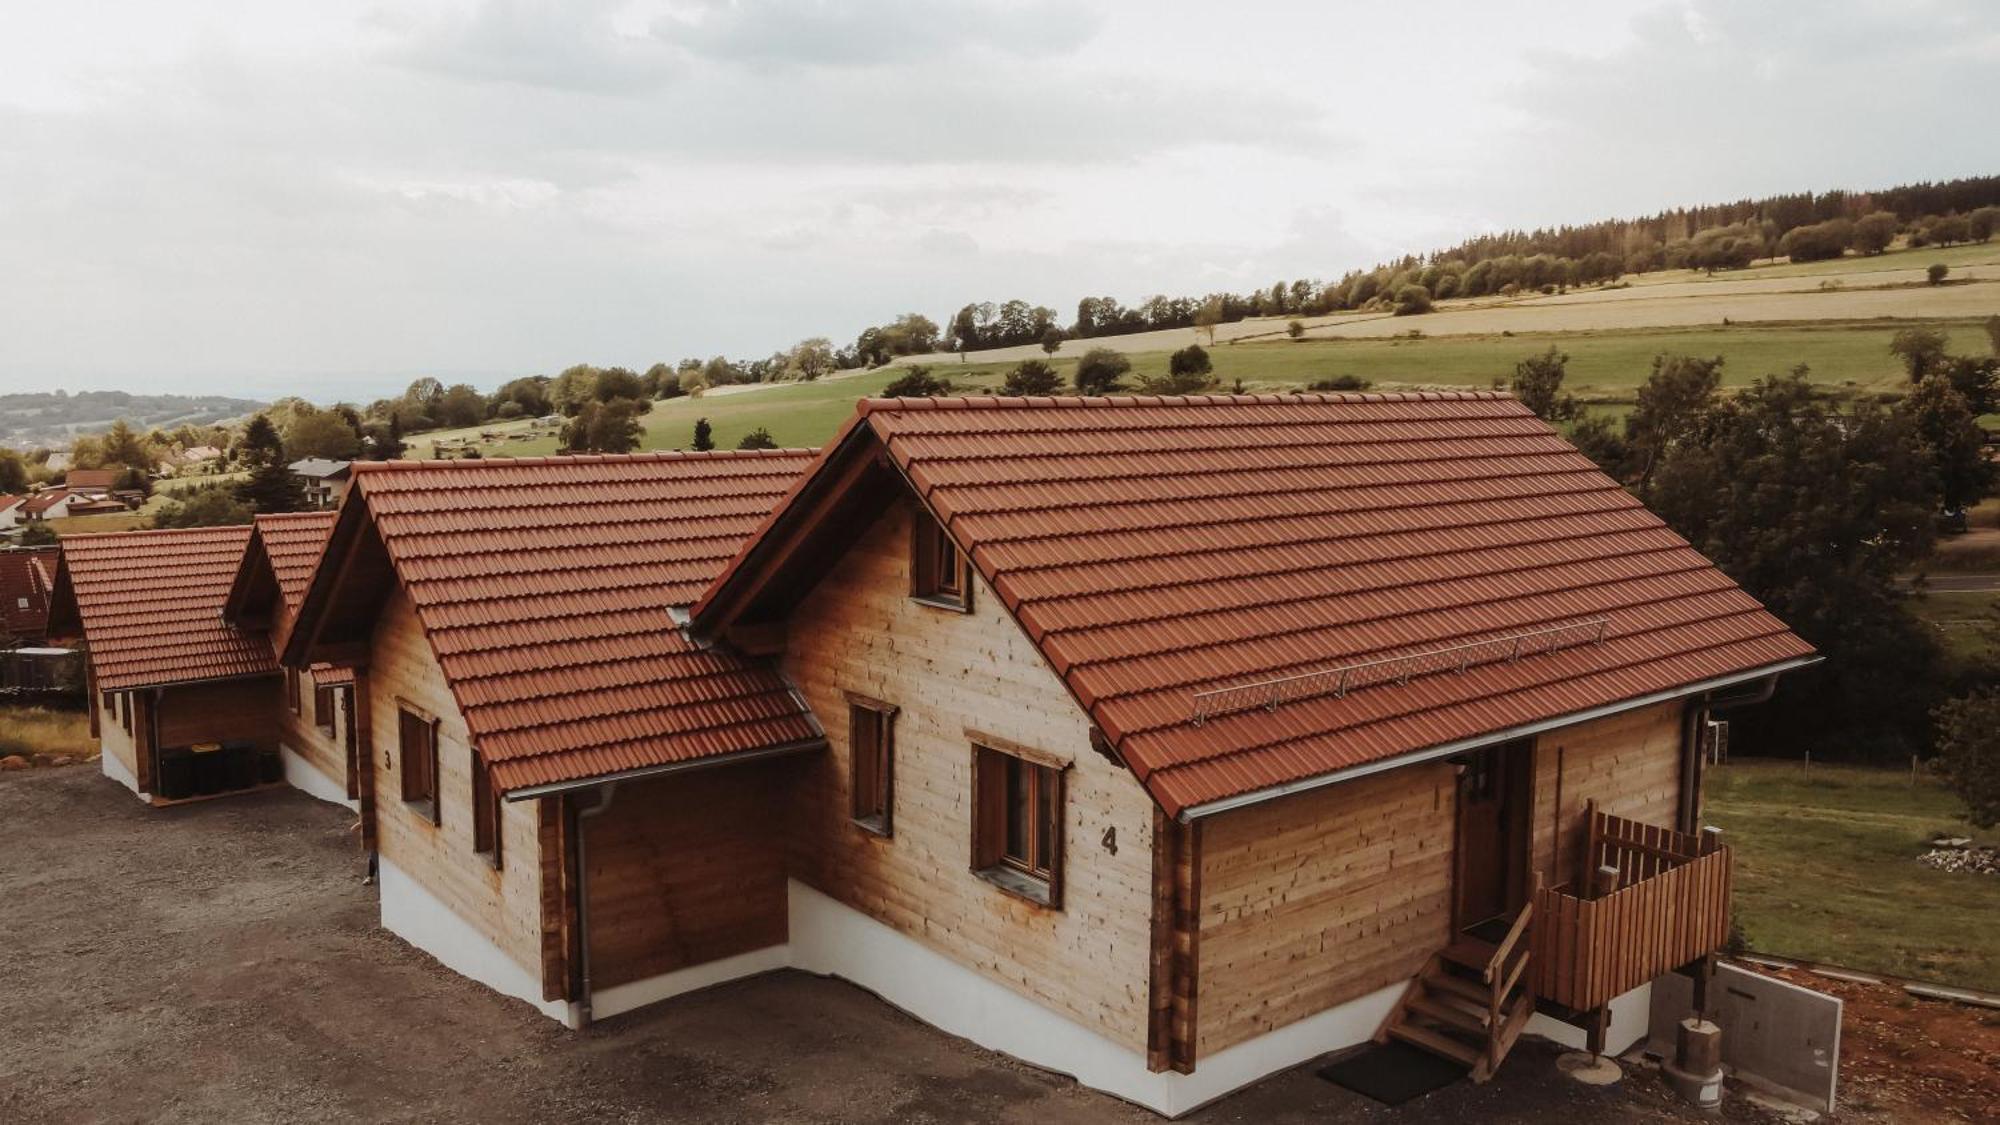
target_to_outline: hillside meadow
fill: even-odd
[[[1584,332],[1404,336],[1399,338],[1272,340],[1220,344],[1210,350],[1222,390],[1240,380],[1249,391],[1295,391],[1317,381],[1347,374],[1369,380],[1375,390],[1430,388],[1487,388],[1511,376],[1515,363],[1554,345],[1570,355],[1568,388],[1588,402],[1613,410],[1628,406],[1657,354],[1723,355],[1726,385],[1739,387],[1802,362],[1810,366],[1815,381],[1848,393],[1898,392],[1904,384],[1902,369],[1887,348],[1895,331],[1918,322],[1945,329],[1955,352],[1982,352],[1989,346],[1979,319],[1916,321],[1815,322]],[[852,413],[855,399],[874,395],[904,373],[901,365],[869,372],[850,372],[809,383],[758,385],[657,402],[643,420],[642,449],[689,448],[696,418],[709,418],[718,448],[732,448],[745,434],[764,426],[782,447],[821,445]],[[429,458],[433,441],[473,439],[482,456],[542,456],[556,452],[557,435],[543,430],[527,441],[476,441],[479,432],[526,432],[527,423],[493,423],[482,427],[420,435],[409,440],[409,455]],[[960,362],[955,356],[930,367],[967,392],[995,390],[1017,361]],[[1169,352],[1131,353],[1136,374],[1165,374]],[[1076,359],[1059,356],[1052,362],[1066,381],[1073,376]],[[1413,328],[1428,317],[1402,321]]]

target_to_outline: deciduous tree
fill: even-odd
[[[901,398],[915,398],[938,397],[951,394],[954,388],[948,379],[935,376],[929,367],[924,365],[913,365],[906,370],[904,374],[886,386],[883,391],[884,397]]]
[[[1991,689],[1982,689],[1968,696],[1947,701],[1935,711],[1937,734],[1936,770],[1964,803],[1973,826],[1987,830],[2000,824],[2000,695]]]
[[[1517,363],[1510,389],[1517,399],[1539,417],[1551,422],[1571,420],[1579,415],[1581,407],[1574,397],[1562,391],[1569,356],[1551,345],[1546,352],[1529,357]]]
[[[1641,488],[1647,484],[1663,456],[1681,439],[1693,431],[1708,409],[1721,380],[1722,357],[1704,358],[1664,354],[1656,356],[1649,379],[1638,388],[1636,406],[1627,420],[1627,437],[1636,460]]]
[[[1092,348],[1081,357],[1074,377],[1079,394],[1095,396],[1111,394],[1124,388],[1123,378],[1131,371],[1130,359],[1122,353],[1108,348]]]
[[[1061,387],[1060,377],[1053,365],[1041,360],[1024,360],[1006,375],[1002,388],[1004,394],[1017,397],[1056,395]]]
[[[778,448],[778,444],[766,427],[759,427],[746,434],[739,442],[736,449],[743,450],[774,449]]]
[[[1929,327],[1912,327],[1899,330],[1892,338],[1889,350],[1903,360],[1909,379],[1913,382],[1919,381],[1941,364],[1946,355],[1947,338],[1941,330]]]

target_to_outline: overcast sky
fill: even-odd
[[[639,367],[688,355],[762,355],[809,334],[849,341],[862,326],[913,310],[940,319],[966,300],[1022,297],[1072,313],[1077,297],[1246,288],[1300,276],[1323,277],[1486,230],[1623,215],[1748,195],[2000,172],[2000,11],[1981,0],[1889,0],[1294,3],[1089,0],[456,0],[0,0],[0,390],[114,388],[368,399],[426,373],[481,383],[585,361]]]

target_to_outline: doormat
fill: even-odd
[[[1316,1074],[1323,1079],[1389,1106],[1398,1106],[1463,1079],[1469,1072],[1466,1066],[1401,1042],[1393,1041],[1384,1045],[1371,1045],[1317,1069]]]

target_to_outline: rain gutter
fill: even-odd
[[[1183,824],[1231,810],[1415,764],[1430,761],[1663,702],[1706,693],[1768,677],[1774,687],[1777,675],[1820,663],[1823,658],[1812,655],[1783,662],[1538,721],[1324,774],[1190,806],[1182,810],[1176,818]],[[1730,706],[1757,701],[1755,697],[1726,702]],[[1768,691],[1757,694],[1767,698]]]

